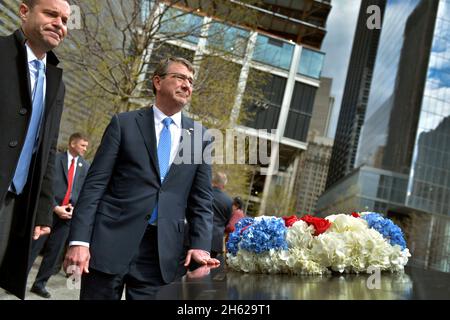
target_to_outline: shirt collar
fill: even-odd
[[[153,105],[153,109],[155,122],[156,123],[160,124],[164,119],[168,117],[168,116],[163,113],[156,105]],[[173,120],[173,123],[179,128],[181,128],[181,111],[180,111],[169,117]]]
[[[75,160],[76,163],[78,159],[78,156],[74,157],[73,157],[69,151],[67,149],[67,154],[69,162],[71,162],[72,158],[76,159]]]
[[[25,43],[26,48],[27,52],[27,56],[28,62],[29,63],[35,60],[39,60],[35,55],[32,50],[29,46],[28,43]],[[44,64],[45,68],[46,67],[47,61],[47,54],[45,54],[43,59],[41,60]]]

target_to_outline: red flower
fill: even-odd
[[[351,215],[356,218],[359,218],[361,216],[356,212],[352,212]]]
[[[331,223],[327,220],[323,218],[315,217],[314,217],[310,215],[306,215],[300,219],[307,223],[309,225],[313,225],[315,229],[315,233],[314,235],[316,236],[326,231],[331,225]]]
[[[293,215],[291,216],[284,216],[282,217],[285,223],[286,228],[287,227],[290,227],[296,222],[300,220],[296,217],[298,216]]]

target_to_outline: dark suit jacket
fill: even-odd
[[[225,228],[229,221],[231,217],[232,213],[232,206],[233,200],[224,192],[218,188],[214,187],[213,190],[213,210],[214,214],[213,225],[213,236],[212,241],[211,250],[221,254],[223,250],[223,240]]]
[[[164,182],[160,181],[153,111],[152,107],[115,115],[106,130],[85,181],[73,216],[69,241],[82,241],[89,242],[91,255],[90,268],[109,274],[122,274],[126,272],[132,259],[137,252],[155,204],[158,202],[158,245],[161,273],[165,282],[169,283],[175,278],[177,269],[184,254],[183,245],[186,218],[189,224],[190,247],[210,251],[213,212],[212,214],[211,169],[205,162],[188,164],[172,164]],[[194,127],[194,122],[190,119],[182,116],[183,131]],[[195,133],[185,139],[190,139],[193,146]],[[202,142],[202,151],[208,143]]]
[[[57,206],[61,204],[65,196],[67,190],[68,178],[68,159],[67,151],[56,154],[55,164],[55,177],[53,185],[54,191],[54,200],[53,207]],[[70,203],[74,206],[76,205],[83,183],[89,169],[90,165],[85,159],[80,156],[78,159],[77,165],[73,182],[71,195],[70,199]]]
[[[52,213],[51,209],[53,201],[52,182],[54,174],[54,163],[65,89],[62,80],[62,69],[56,67],[59,61],[53,53],[49,52],[47,56],[46,79],[46,99],[43,123],[40,131],[39,146],[33,158],[30,168],[28,183],[23,193],[16,201],[16,212],[14,216],[9,246],[0,270],[0,286],[22,298],[25,294],[29,253],[33,225],[52,225]],[[0,199],[4,198],[13,177],[23,144],[25,140],[27,129],[31,116],[32,105],[28,65],[25,44],[26,40],[21,30],[17,30],[14,34],[6,37],[0,37],[0,69],[2,74],[0,78],[0,127],[2,131],[0,138]]]

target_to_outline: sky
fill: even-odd
[[[322,76],[333,78],[332,94],[335,98],[335,102],[332,114],[328,136],[334,137],[335,132],[346,78],[347,70],[353,42],[353,38],[360,6],[360,0],[331,0],[332,8],[327,21],[327,34],[324,40],[321,50],[326,53]]]

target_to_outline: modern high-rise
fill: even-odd
[[[323,214],[346,211],[374,210],[396,218],[404,225],[412,255],[412,263],[450,272],[450,193],[450,20],[450,0],[387,0],[368,104],[357,157],[357,168],[352,172],[329,188],[319,200],[318,208]]]
[[[360,133],[365,117],[366,110],[372,79],[374,65],[377,52],[380,34],[380,28],[369,29],[366,23],[373,11],[367,9],[371,6],[378,6],[381,18],[385,9],[386,0],[362,0],[361,4],[354,37],[353,44],[341,106],[334,142],[326,188],[328,188],[348,174],[354,169]]]

